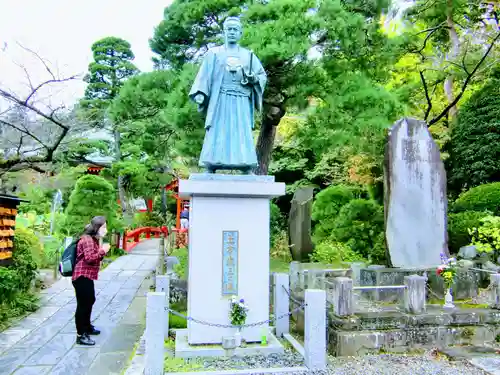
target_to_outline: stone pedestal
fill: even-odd
[[[236,296],[244,299],[249,308],[246,324],[269,320],[269,256],[270,234],[270,199],[285,194],[285,184],[274,182],[273,176],[256,176],[209,174],[192,174],[189,180],[180,180],[179,191],[182,198],[191,198],[189,229],[189,256],[188,315],[194,319],[213,324],[229,324],[229,310],[231,297]],[[230,336],[234,334],[234,329],[217,327],[188,321],[188,341],[189,345],[204,344],[222,344],[222,336]],[[262,329],[268,329],[268,324],[242,329],[242,338],[248,342],[260,342]]]

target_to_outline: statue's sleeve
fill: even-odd
[[[206,108],[211,94],[211,90],[213,77],[213,71],[215,64],[215,54],[209,50],[205,55],[203,59],[202,63],[189,94],[190,99],[194,101],[195,96],[200,93],[205,96],[205,100],[203,104],[198,108],[201,110]]]
[[[253,60],[254,58],[253,67],[253,73],[257,80],[257,81],[254,85],[254,89],[255,99],[254,103],[257,110],[262,112],[262,105],[264,92],[267,81],[267,76],[265,71],[259,59],[254,55]]]

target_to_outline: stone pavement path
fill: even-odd
[[[159,256],[159,240],[147,240],[137,245],[132,252],[117,259],[101,272],[95,285],[97,294],[92,316],[93,324],[101,330],[101,335],[95,336],[96,346],[92,347],[75,346],[76,332],[74,321],[74,315],[76,304],[73,287],[69,278],[63,278],[42,292],[42,307],[12,327],[0,333],[0,375],[44,375],[48,374],[59,375],[108,375],[121,374],[127,363],[135,345],[144,331],[145,319],[146,293],[152,284],[151,273],[156,267]]]

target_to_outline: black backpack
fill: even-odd
[[[62,276],[67,277],[72,276],[75,267],[77,251],[77,246],[79,239],[72,242],[64,251],[62,255],[60,264],[59,265],[59,270]]]

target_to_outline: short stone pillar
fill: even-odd
[[[290,291],[294,291],[298,288],[299,284],[299,278],[300,262],[296,261],[292,261],[289,266],[289,273]]]
[[[159,293],[165,293],[165,304],[164,319],[163,317],[164,323],[164,339],[167,340],[169,336],[169,313],[168,308],[169,310],[170,288],[170,280],[169,276],[165,275],[156,276],[156,287],[155,291]]]
[[[165,293],[149,292],[147,295],[146,322],[145,339],[145,375],[164,375],[164,322],[165,302],[166,298]]]
[[[498,274],[491,274],[490,277],[491,293],[492,297],[491,302],[491,307],[495,309],[500,309],[500,274],[496,273]]]
[[[290,299],[288,293],[290,287],[289,284],[289,275],[282,273],[274,273],[274,299],[273,303],[274,307],[275,322],[276,336],[281,337],[285,334],[289,333],[289,315],[282,317],[282,316],[290,311]]]
[[[355,286],[360,286],[361,284],[361,269],[365,268],[366,264],[362,262],[353,262],[351,265],[353,284]]]
[[[333,287],[331,290],[332,295],[331,300],[333,306],[333,310],[335,315],[341,317],[349,316],[353,314],[353,280],[349,278],[345,277],[337,277],[333,279]]]
[[[305,292],[305,301],[306,305],[305,310],[304,348],[305,364],[310,371],[321,371],[326,370],[327,363],[326,348],[326,292],[323,290],[317,290],[307,289]]]
[[[426,301],[426,277],[417,275],[404,276],[404,283],[406,287],[404,291],[404,301],[405,311],[412,314],[420,314],[425,311]]]

